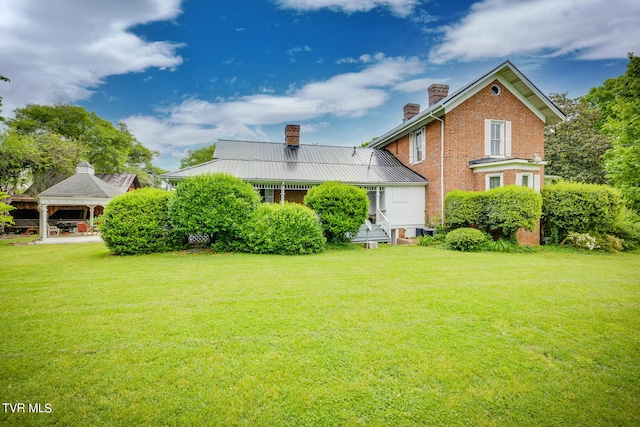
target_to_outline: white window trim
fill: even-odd
[[[511,157],[511,147],[512,143],[511,138],[511,121],[489,119],[485,119],[485,130],[484,153],[486,158],[500,158]],[[497,155],[492,155],[491,150],[491,128],[493,123],[502,123],[502,141],[501,154]]]
[[[415,131],[410,134],[410,164],[416,164],[421,163],[426,157],[425,153],[426,147],[425,126]],[[419,137],[419,141],[421,150],[421,154],[420,158],[416,158],[416,141]]]
[[[526,175],[527,176],[529,177],[528,183],[528,187],[533,189],[537,192],[540,192],[540,176],[541,175],[530,172],[531,173],[520,173],[516,174],[516,185],[522,186],[522,177]]]
[[[485,188],[486,190],[490,190],[490,179],[493,178],[497,177],[500,179],[500,183],[499,187],[503,187],[504,185],[504,178],[502,173],[497,173],[499,174],[486,174],[485,177]]]

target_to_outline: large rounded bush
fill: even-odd
[[[123,194],[112,199],[107,205],[101,218],[101,231],[102,237],[110,251],[116,254],[140,254],[165,251],[175,249],[179,240],[169,225],[168,205],[173,195],[169,192],[152,188],[146,188]]]
[[[445,218],[448,226],[452,228],[468,227],[472,225],[477,225],[479,220],[482,204],[480,196],[483,193],[458,190],[454,190],[446,194],[445,201]]]
[[[173,200],[169,207],[169,211],[172,225],[176,231],[184,235],[207,235],[217,250],[231,250],[241,247],[242,241],[242,232],[244,223],[259,204],[260,197],[250,184],[228,174],[219,173],[217,174],[205,174],[187,178],[177,186]]]
[[[244,240],[248,250],[253,253],[270,253],[291,255],[300,254],[309,254],[323,251],[325,243],[322,227],[316,215],[311,209],[301,205],[288,203],[284,205],[263,203],[252,213],[250,221],[246,222]]]
[[[459,228],[450,232],[446,236],[445,241],[448,247],[455,250],[464,251],[475,251],[480,249],[486,240],[485,235],[479,230],[471,228]]]
[[[347,233],[356,233],[367,218],[369,205],[369,201],[366,190],[350,185],[337,182],[327,182],[310,189],[304,199],[304,204],[318,213],[327,241],[340,243],[349,241]]]

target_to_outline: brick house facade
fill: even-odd
[[[434,84],[429,89],[429,107],[420,113],[418,104],[405,104],[403,123],[374,141],[370,146],[385,149],[396,157],[405,165],[429,180],[425,192],[425,216],[427,225],[442,223],[444,210],[443,203],[445,195],[452,190],[483,191],[496,186],[513,185],[524,185],[539,191],[544,181],[544,128],[547,123],[553,123],[564,119],[564,114],[518,70],[508,61],[450,95],[446,85]],[[521,230],[517,235],[522,244],[539,244],[539,232],[528,233]]]

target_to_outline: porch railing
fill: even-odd
[[[385,215],[384,215],[380,209],[376,209],[376,224],[379,224],[382,228],[387,234],[389,237],[391,234],[391,229],[389,221]]]

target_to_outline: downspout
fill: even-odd
[[[440,171],[440,181],[441,203],[441,226],[444,226],[444,121],[441,119],[433,115],[434,112],[432,111],[429,116],[430,117],[437,120],[441,122],[441,148]]]

